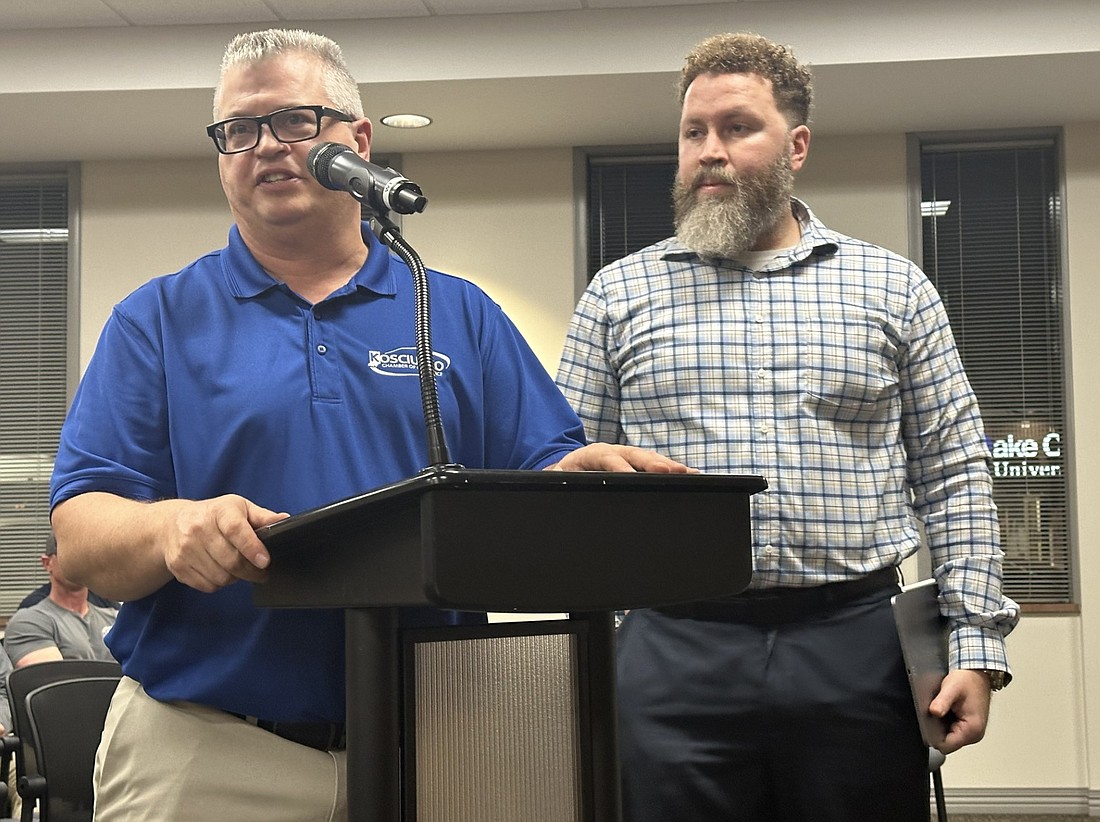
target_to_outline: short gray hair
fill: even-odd
[[[269,29],[264,31],[242,33],[233,38],[226,47],[214,96],[214,119],[218,118],[222,82],[228,70],[235,67],[253,65],[282,54],[296,52],[314,56],[321,61],[325,91],[334,107],[357,119],[365,116],[357,83],[349,71],[340,46],[325,36],[299,29]]]

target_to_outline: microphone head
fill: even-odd
[[[351,148],[342,144],[331,142],[325,142],[314,146],[309,152],[307,158],[307,166],[310,172],[322,186],[332,190],[344,190],[331,179],[330,172],[332,164],[336,157],[343,153],[352,152]]]

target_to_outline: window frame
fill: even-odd
[[[1076,440],[1073,411],[1072,358],[1069,316],[1069,272],[1064,139],[1062,129],[1051,127],[988,130],[915,132],[907,135],[908,223],[909,257],[926,271],[921,210],[922,192],[922,156],[927,146],[934,146],[937,151],[1035,147],[1041,145],[1052,145],[1055,157],[1054,190],[1061,204],[1055,252],[1058,260],[1061,296],[1061,347],[1063,354],[1061,378],[1064,440],[1062,444],[1065,479],[1065,517],[1068,602],[1020,602],[1023,613],[1079,614],[1081,600],[1077,519],[1073,512],[1077,510],[1075,444]],[[1006,595],[1013,596],[1012,590],[1006,590]]]
[[[63,346],[64,392],[61,417],[45,422],[55,437],[59,432],[79,380],[80,311],[79,306],[80,272],[80,167],[78,163],[32,163],[14,165],[0,164],[0,183],[63,181],[66,188],[68,234],[66,254],[65,337]],[[16,534],[11,544],[0,530],[0,565],[3,569],[4,584],[0,587],[0,626],[6,626],[7,620],[19,602],[35,588],[50,580],[40,562],[49,529],[49,481],[55,453],[37,455],[43,461],[41,471],[36,471],[35,482],[42,482],[44,498],[34,501],[34,509],[27,515],[36,519],[29,529],[34,537],[28,542]]]
[[[596,146],[578,147],[573,150],[574,238],[574,301],[579,300],[593,276],[588,269],[589,248],[588,227],[589,208],[588,203],[588,172],[590,160],[594,158],[603,163],[611,163],[617,160],[627,163],[650,162],[657,164],[668,161],[678,162],[678,149],[676,143],[663,143],[634,146]],[[669,237],[673,233],[670,226]],[[671,202],[671,189],[668,196]]]

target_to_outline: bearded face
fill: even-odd
[[[705,258],[730,258],[755,249],[757,243],[775,230],[790,211],[794,180],[788,145],[770,165],[756,172],[738,174],[721,167],[700,167],[690,181],[676,180],[673,190],[674,217],[677,237],[682,244]],[[700,195],[698,187],[706,182],[721,182],[731,188],[719,194]]]

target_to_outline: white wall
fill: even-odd
[[[80,360],[82,373],[91,355],[101,329],[113,305],[139,285],[153,277],[173,272],[203,253],[226,244],[231,218],[219,181],[216,160],[148,161],[112,161],[83,164],[81,169],[80,238]]]
[[[1069,284],[1066,292],[1069,311],[1071,375],[1070,380],[1071,467],[1074,518],[1082,612],[1078,652],[1082,680],[1057,677],[1062,672],[1040,668],[1047,690],[1083,687],[1085,711],[1082,718],[1087,734],[1087,771],[1094,815],[1100,815],[1100,561],[1097,539],[1100,534],[1100,480],[1095,467],[1100,464],[1100,439],[1091,432],[1100,430],[1100,381],[1097,366],[1100,350],[1096,326],[1100,313],[1100,287],[1097,283],[1096,269],[1100,251],[1100,123],[1084,123],[1066,128],[1066,204]],[[1025,709],[1041,715],[1046,705],[1042,698],[1027,704]],[[1043,749],[1059,740],[1053,736],[1038,736]]]
[[[1100,313],[1100,287],[1095,285],[1094,267],[1100,251],[1100,122],[1070,126],[1066,133],[1069,304],[1072,360],[1072,447],[1078,504],[1073,506],[1079,540],[1082,615],[1027,616],[1008,642],[1016,680],[1007,690],[995,695],[990,730],[983,744],[951,755],[943,772],[952,804],[994,807],[1008,798],[1025,805],[1036,801],[1077,803],[1068,810],[1084,811],[1084,797],[1100,796],[1100,754],[1089,755],[1089,740],[1100,740],[1100,607],[1100,558],[1091,543],[1100,529],[1100,481],[1091,467],[1100,463],[1100,443],[1086,434],[1100,427],[1100,382],[1095,373],[1100,344],[1090,331]],[[572,156],[568,150],[546,149],[535,151],[405,154],[404,171],[424,187],[431,200],[426,213],[405,219],[405,235],[429,265],[470,278],[487,290],[513,317],[551,373],[555,369],[574,297]],[[175,270],[207,250],[224,244],[229,217],[217,180],[215,160],[148,163],[89,162],[82,167],[81,364],[86,363],[110,306],[147,277]],[[829,225],[907,254],[905,135],[891,134],[816,139],[798,192]]]
[[[572,154],[568,149],[404,155],[401,171],[431,192],[428,209],[422,214],[404,219],[403,233],[429,266],[467,278],[487,291],[517,324],[551,374],[556,370],[569,318],[574,307],[573,278]]]

